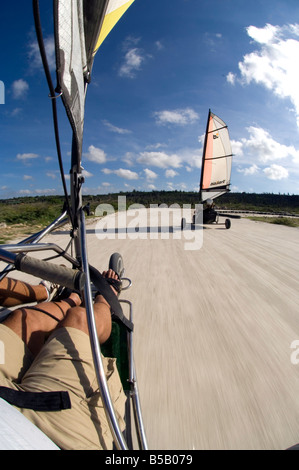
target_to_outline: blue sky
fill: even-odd
[[[85,171],[84,193],[89,194],[136,190],[197,190],[199,185],[203,138],[209,108],[228,124],[233,147],[232,191],[265,192],[299,194],[299,1],[295,0],[136,0],[105,41],[95,59],[92,80],[87,93],[82,163]],[[1,58],[0,79],[5,87],[5,103],[0,105],[1,173],[0,198],[15,197],[22,195],[62,194],[53,130],[51,108],[47,85],[39,59],[34,31],[31,1],[18,0],[1,5]],[[70,162],[71,132],[63,106],[59,102],[60,134],[65,174],[69,173]],[[45,41],[55,82],[51,12],[51,1],[42,1],[41,7]]]

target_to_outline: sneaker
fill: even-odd
[[[46,289],[48,294],[48,299],[47,297],[46,302],[49,302],[53,300],[53,299],[57,294],[60,288],[61,287],[57,284],[49,282],[51,281],[42,280],[39,285],[43,285]]]
[[[59,286],[56,292],[52,298],[52,301],[61,301],[68,298],[71,294],[72,293],[76,293],[80,298],[82,304],[82,295],[79,291],[62,286]]]

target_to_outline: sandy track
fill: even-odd
[[[133,301],[135,330],[135,361],[145,426],[150,449],[283,449],[299,442],[299,366],[291,362],[291,343],[299,338],[298,304],[299,300],[299,266],[298,229],[253,222],[245,219],[232,220],[232,229],[226,230],[221,226],[207,227],[195,234],[204,237],[201,249],[186,250],[186,236],[194,237],[188,227],[184,236],[174,221],[172,230],[163,221],[161,232],[157,227],[156,220],[142,219],[140,232],[135,233],[131,218],[119,223],[118,233],[113,238],[111,216],[106,239],[99,241],[92,224],[87,227],[89,256],[91,264],[102,270],[106,268],[111,252],[122,252],[126,267],[126,275],[132,279],[133,287],[122,295]],[[49,237],[62,246],[66,244],[67,235],[62,232]],[[125,226],[130,228],[125,234]]]

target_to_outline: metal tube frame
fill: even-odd
[[[91,346],[95,370],[100,391],[109,426],[116,446],[120,450],[127,450],[128,448],[118,424],[113,407],[104,370],[101,353],[100,345],[98,340],[93,306],[87,249],[85,219],[84,209],[82,205],[82,185],[84,181],[82,174],[81,160],[82,149],[78,147],[75,132],[73,132],[72,153],[70,177],[71,183],[71,191],[70,197],[71,201],[69,213],[65,212],[46,228],[15,245],[2,245],[0,252],[0,259],[9,265],[0,273],[0,281],[4,278],[13,267],[14,257],[11,253],[17,253],[37,251],[45,251],[52,250],[63,257],[75,267],[80,269],[85,273],[87,282],[84,287],[84,298]],[[129,352],[131,394],[133,402],[137,433],[139,442],[143,449],[147,449],[147,445],[142,420],[136,379],[135,368],[133,360],[133,345],[132,332],[129,333],[128,354]],[[70,221],[72,228],[72,236],[75,252],[75,258],[71,256],[58,246],[52,243],[39,243],[43,238],[54,230]],[[132,318],[132,304],[130,307],[130,315]],[[87,82],[85,88],[85,94],[87,89]],[[36,8],[38,2],[34,2]]]
[[[81,268],[85,274],[87,281],[84,288],[84,298],[92,352],[96,375],[108,422],[116,447],[120,450],[129,450],[120,429],[115,414],[107,383],[103,365],[100,346],[97,335],[93,306],[93,302],[87,252],[85,221],[85,215],[82,207],[79,212],[80,216],[79,222],[78,239],[76,244],[77,248],[80,247],[80,253],[77,253],[77,258],[74,258],[58,245],[54,243],[40,243],[44,237],[67,223],[66,213],[64,213],[43,230],[31,236],[16,244],[6,244],[0,245],[0,260],[8,264],[1,274],[0,281],[5,277],[14,265],[15,254],[22,253],[44,252],[53,251],[77,268]],[[136,431],[139,446],[143,451],[148,449],[142,417],[133,356],[133,332],[128,332],[128,338],[129,380],[130,386],[130,397],[132,401]],[[130,309],[130,321],[133,322],[133,310],[132,303],[127,300],[123,299],[119,301],[128,304]],[[129,281],[124,290],[128,289],[131,285],[131,280],[124,278]]]
[[[87,250],[85,224],[85,217],[83,209],[80,210],[80,221],[81,255],[83,272],[85,272],[87,281],[84,288],[84,298],[91,346],[97,379],[107,419],[116,447],[120,450],[127,450],[127,445],[125,442],[118,423],[114,410],[108,387],[102,360],[100,345],[98,339],[94,314],[92,294],[91,291],[91,283],[89,273],[89,266],[87,256]]]
[[[130,397],[132,400],[134,414],[134,418],[136,429],[136,433],[138,440],[139,446],[141,450],[148,450],[148,446],[144,426],[142,416],[139,396],[137,382],[136,373],[133,354],[133,333],[131,330],[128,334],[128,349],[129,371],[129,378],[128,380],[130,384]],[[129,319],[133,324],[133,306],[131,302],[122,298],[119,302],[129,305],[130,312]]]
[[[31,250],[33,245],[35,245],[47,235],[58,228],[65,225],[68,221],[67,213],[63,212],[62,214],[49,225],[46,228],[35,234],[34,234],[15,245],[16,249],[24,244],[22,251],[20,252],[25,252]],[[0,275],[0,281],[6,276],[13,266],[12,264],[8,264],[8,266],[4,269]],[[13,245],[1,245],[2,249],[10,250]],[[77,264],[76,260],[72,259],[76,264]],[[63,250],[60,249],[62,253]]]

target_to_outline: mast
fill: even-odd
[[[211,114],[211,109],[209,109],[208,117],[207,122],[205,136],[203,152],[202,157],[201,177],[200,184],[200,203],[202,199],[202,190],[203,180],[204,168],[205,158],[207,143],[208,134],[210,118]]]

